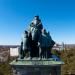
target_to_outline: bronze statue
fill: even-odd
[[[51,50],[53,46],[55,43],[52,39],[50,35],[49,36],[49,32],[45,32],[47,31],[44,29],[40,19],[39,20],[39,16],[35,16],[33,20],[30,24],[28,31],[25,31],[25,33],[23,35],[21,43],[20,54],[20,58],[23,59],[23,58],[28,56],[29,57],[33,58],[34,57],[46,58],[50,58],[51,56]],[[28,53],[29,55],[30,56],[27,55]]]

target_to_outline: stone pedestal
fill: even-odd
[[[63,64],[63,62],[59,61],[60,62],[55,61],[43,60],[22,60],[24,61],[21,60],[19,61],[14,61],[10,63],[13,69],[13,75],[61,75],[61,64]]]

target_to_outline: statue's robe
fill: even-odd
[[[22,41],[23,43],[22,47],[24,55],[24,58],[29,51],[30,53],[30,48],[31,50],[29,42],[28,34],[24,33],[22,37]]]
[[[41,23],[40,24],[37,24],[36,25],[32,23],[30,25],[28,33],[29,32],[29,34],[31,34],[31,39],[32,41],[31,41],[32,43],[31,43],[31,47],[32,47],[31,54],[32,57],[39,57],[38,39],[39,40],[39,37],[41,35],[41,29],[44,27],[42,25]],[[30,36],[30,35],[29,36]]]
[[[51,50],[55,43],[52,39],[50,35],[51,34],[47,34],[48,40],[48,49],[47,56],[49,59],[52,55]]]
[[[43,58],[47,58],[47,54],[48,42],[48,37],[44,34],[43,33],[40,37],[39,41],[38,41],[41,52],[40,53],[40,57]]]
[[[39,46],[41,50],[40,56],[44,58],[50,58],[51,56],[51,50],[53,46],[55,43],[52,39],[51,36],[46,33],[47,34],[43,34],[41,35],[38,43],[39,43]]]

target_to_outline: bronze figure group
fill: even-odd
[[[46,58],[46,59],[51,57],[51,50],[55,43],[52,39],[49,32],[46,31],[46,29],[44,29],[40,19],[39,20],[39,16],[35,16],[33,20],[30,24],[29,29],[27,31],[25,30],[23,35],[22,38],[21,45],[20,49],[19,54],[20,59],[24,59],[26,57],[27,58],[28,57],[32,58],[35,57]]]

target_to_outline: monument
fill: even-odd
[[[40,21],[39,16],[35,16],[31,23],[30,24],[28,30],[25,30],[22,37],[21,44],[19,52],[19,57],[17,59],[10,63],[10,64],[13,68],[15,70],[15,74],[18,75],[61,75],[61,65],[64,63],[60,60],[61,59],[51,53],[52,47],[53,47],[55,43],[51,37],[50,33],[46,31],[46,30],[43,26],[41,20]]]

